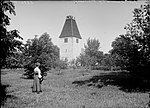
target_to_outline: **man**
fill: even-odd
[[[41,87],[40,78],[42,78],[41,74],[41,70],[39,69],[40,63],[37,63],[35,64],[36,66],[34,70],[34,75],[33,88],[32,92],[37,92],[39,94],[41,91],[42,93]]]

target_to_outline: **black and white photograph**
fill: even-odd
[[[57,0],[58,1],[48,0],[42,1],[40,0],[28,1],[1,0],[0,3],[0,50],[0,67],[1,79],[0,88],[1,108],[150,108],[150,0],[122,0],[118,1],[112,0],[73,0],[69,1]]]

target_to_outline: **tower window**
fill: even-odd
[[[65,38],[64,41],[64,43],[68,43],[68,38]]]
[[[79,41],[80,40],[76,39],[76,43],[79,43]]]

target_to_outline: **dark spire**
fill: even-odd
[[[77,26],[75,19],[73,16],[68,16],[67,15],[66,20],[61,33],[59,37],[59,38],[70,37],[75,37],[81,39],[82,39]]]

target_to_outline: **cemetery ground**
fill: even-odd
[[[1,75],[1,100],[4,100],[1,104],[1,108],[142,108],[148,103],[149,99],[148,91],[150,91],[145,87],[149,85],[140,84],[140,82],[135,81],[135,78],[129,78],[128,73],[124,72],[115,72],[95,70],[91,70],[87,71],[82,69],[70,69],[58,71],[54,70],[49,71],[45,79],[42,83],[42,88],[43,92],[39,94],[32,93],[32,88],[33,79],[27,79],[22,75],[24,71],[23,69],[19,69],[13,70],[3,69]],[[138,89],[142,87],[144,89]]]

